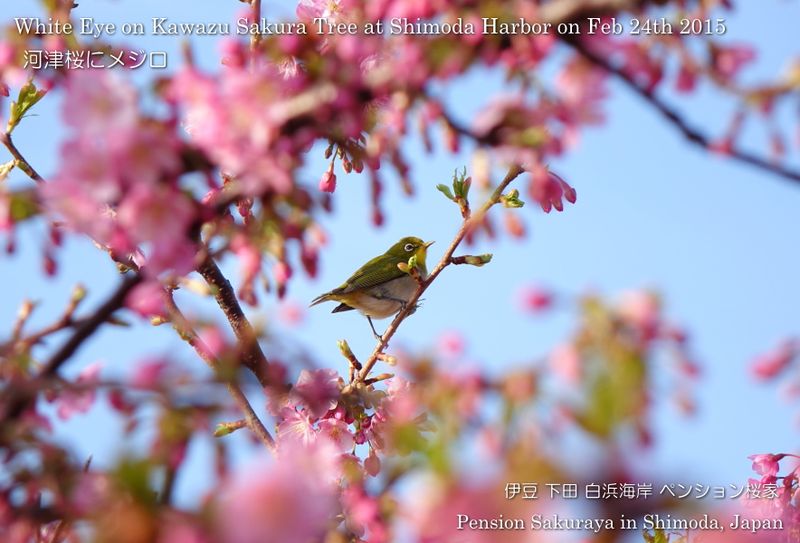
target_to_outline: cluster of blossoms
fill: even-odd
[[[795,461],[799,458],[796,454],[780,454],[756,454],[749,457],[752,461],[752,470],[762,477],[758,480],[750,479],[749,483],[754,486],[771,486],[776,489],[777,498],[767,500],[763,499],[748,500],[747,505],[750,514],[755,514],[758,518],[772,521],[780,520],[786,529],[775,537],[779,541],[794,541],[800,534],[800,477],[798,473],[800,466],[796,466],[784,476],[779,475],[781,461],[790,458]]]
[[[41,191],[45,206],[68,227],[89,236],[123,261],[132,257],[139,267],[153,278],[168,272],[184,274],[193,269],[196,250],[188,229],[199,213],[195,202],[183,193],[177,179],[182,172],[181,144],[171,123],[143,117],[139,108],[137,93],[130,83],[110,71],[88,70],[75,73],[66,82],[63,118],[72,131],[61,148],[61,167],[52,180],[42,186]]]

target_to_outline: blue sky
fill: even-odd
[[[619,85],[613,84],[606,125],[585,132],[579,147],[551,166],[578,189],[578,202],[563,213],[545,215],[530,205],[520,210],[531,235],[522,243],[503,238],[497,245],[476,247],[469,252],[493,251],[495,259],[486,268],[449,268],[426,294],[424,307],[404,323],[394,342],[416,350],[431,348],[444,330],[459,330],[469,339],[468,359],[491,372],[539,358],[570,335],[576,316],[569,307],[540,319],[519,313],[512,297],[522,283],[536,282],[571,296],[593,289],[612,298],[631,288],[653,287],[665,296],[668,316],[691,331],[693,350],[704,371],[696,392],[700,411],[695,419],[684,419],[664,401],[656,403],[657,446],[649,463],[662,478],[713,484],[741,483],[751,474],[746,456],[758,452],[791,452],[796,444],[796,408],[780,399],[776,386],[754,384],[746,370],[752,357],[798,331],[800,255],[796,249],[800,187],[691,147],[653,111]],[[304,305],[317,294],[336,286],[363,262],[406,234],[436,240],[430,258],[437,259],[459,225],[457,209],[434,189],[435,184],[448,181],[454,169],[468,163],[467,155],[425,157],[415,143],[407,147],[418,196],[407,200],[391,182],[386,195],[387,223],[381,230],[370,227],[366,178],[339,175],[334,215],[324,220],[331,240],[316,282],[300,277],[291,284],[289,297]],[[27,296],[43,301],[35,322],[44,323],[64,306],[70,286],[80,280],[91,289],[88,306],[100,300],[118,280],[107,258],[82,239],[70,239],[60,256],[61,272],[55,280],[41,277],[38,257],[45,233],[41,227],[23,227],[16,256],[0,256],[0,281],[7,286],[0,309],[0,330],[9,330],[19,303]],[[745,80],[756,81],[778,74],[798,51],[792,40],[800,11],[797,3],[741,3],[741,10],[728,19],[729,39],[757,42],[760,53],[757,66],[745,72]],[[139,325],[131,332],[105,329],[66,367],[69,374],[98,359],[105,361],[110,374],[124,373],[141,355],[174,352],[193,365],[192,355],[168,329]],[[182,21],[231,21],[243,4],[236,2],[81,1],[77,14],[105,21],[147,21],[155,15]],[[288,332],[322,360],[341,368],[335,340],[346,337],[356,353],[365,356],[374,344],[364,319],[353,313],[333,315],[323,306],[310,309],[304,327]],[[45,99],[15,133],[18,147],[45,177],[57,167],[58,140],[64,135],[55,118],[60,100],[55,96]],[[93,454],[101,464],[124,450],[117,437],[119,430],[96,410],[69,423],[63,434],[81,455]],[[665,93],[667,99],[677,99],[688,118],[714,135],[723,133],[734,106],[705,88],[687,100]],[[470,74],[444,92],[453,108],[465,119],[504,84],[484,72]],[[148,37],[135,41],[149,50],[168,50],[171,68],[179,67],[178,39]],[[191,39],[201,66],[214,68],[219,43],[213,38]],[[744,142],[766,153],[764,135],[755,122],[747,126]],[[325,166],[319,152],[307,169],[305,181],[314,185]],[[189,500],[203,477],[183,477],[178,494]],[[23,0],[2,18],[38,14],[33,2]],[[267,14],[290,13],[294,4],[266,2]],[[208,448],[195,446],[192,466],[201,466]],[[515,347],[502,345],[498,337],[519,337]],[[154,74],[140,71],[136,79],[143,84]],[[260,316],[268,315],[275,302],[268,299]],[[235,266],[226,261],[225,269],[235,276]],[[12,182],[26,184],[17,173]]]

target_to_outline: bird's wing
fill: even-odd
[[[407,275],[397,267],[397,258],[385,254],[374,258],[360,268],[338,288],[330,292],[333,294],[345,294],[370,288]]]

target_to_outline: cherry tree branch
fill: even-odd
[[[372,353],[356,376],[356,382],[366,382],[370,372],[377,362],[381,359],[389,341],[397,331],[399,327],[408,316],[413,313],[421,296],[436,279],[446,267],[453,263],[453,254],[473,226],[481,221],[490,208],[499,202],[504,190],[515,179],[525,170],[516,165],[511,167],[504,178],[486,201],[474,214],[465,217],[458,231],[438,263],[427,277],[418,279],[418,287],[403,309],[397,314],[383,335]]]
[[[587,60],[598,67],[613,75],[636,94],[642,98],[673,126],[690,142],[706,150],[711,148],[713,141],[707,136],[693,127],[674,109],[648,89],[638,84],[632,77],[616,66],[607,58],[592,50],[584,43],[575,37],[561,36],[562,40]],[[800,183],[800,172],[770,161],[757,154],[738,148],[734,148],[725,154],[733,159],[794,182]]]
[[[214,260],[209,256],[196,269],[212,289],[214,297],[229,322],[243,354],[242,363],[255,375],[262,387],[268,387],[276,383],[272,383],[269,374],[269,363],[258,342],[254,329],[241,308],[235,292],[230,282],[224,275]]]
[[[143,280],[141,274],[131,274],[126,276],[109,298],[96,310],[94,314],[84,320],[75,330],[73,334],[62,347],[51,356],[40,372],[40,376],[49,376],[54,375],[61,365],[73,355],[85,340],[89,337],[105,322],[111,317],[114,312],[122,307],[129,292]]]
[[[0,132],[0,141],[13,156],[19,168],[29,176],[33,180],[38,183],[42,183],[45,181],[24,157],[14,143],[10,133],[6,132]]]
[[[126,276],[120,284],[111,295],[93,314],[82,321],[75,329],[70,337],[44,364],[32,381],[37,382],[42,379],[50,377],[56,374],[58,370],[98,328],[110,318],[115,311],[122,307],[129,292],[143,280],[140,274],[131,274]],[[19,389],[9,394],[3,419],[16,417],[24,410],[31,398],[31,393],[22,393]]]
[[[192,346],[197,354],[213,371],[219,375],[220,363],[205,343],[199,337],[190,323],[175,303],[172,291],[168,290],[166,298],[166,304],[170,319],[179,336]],[[271,450],[275,450],[275,441],[257,415],[240,387],[233,381],[225,378],[225,384],[230,394],[244,415],[246,423],[252,432]]]

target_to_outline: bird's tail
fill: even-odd
[[[311,307],[323,302],[331,300],[330,295],[332,294],[329,292],[322,294],[317,297],[310,302],[309,307]]]

